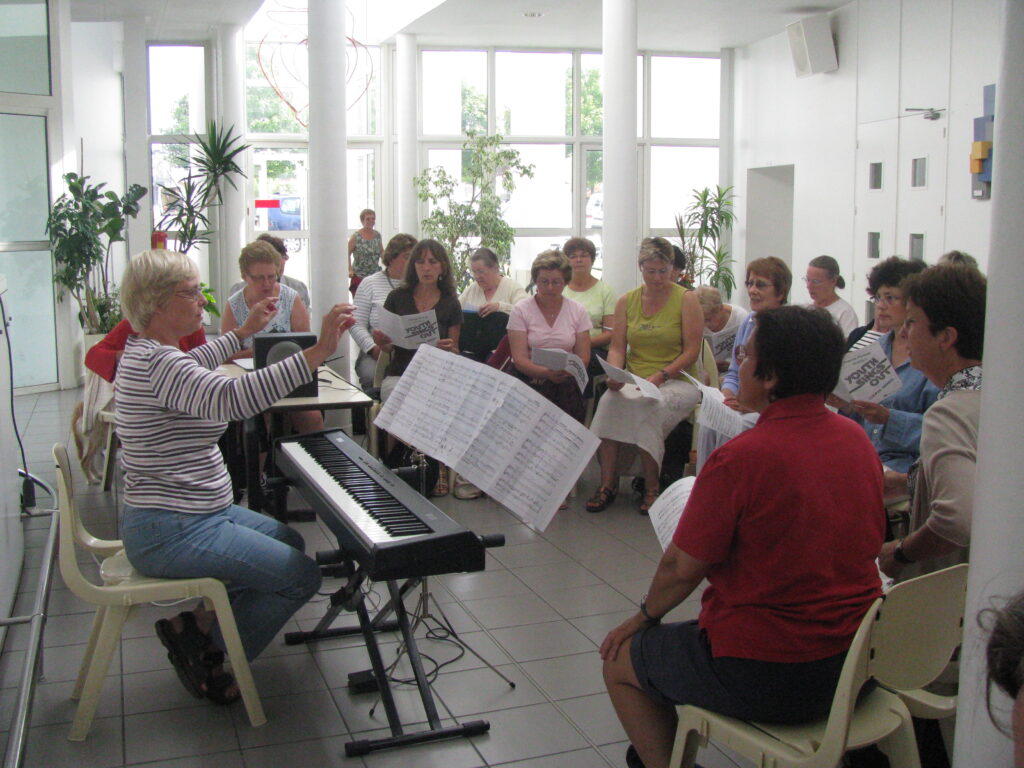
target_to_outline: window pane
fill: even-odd
[[[534,164],[534,178],[519,178],[510,200],[504,206],[505,219],[512,227],[529,227],[571,228],[572,224],[572,145],[523,145],[512,145],[520,152],[522,164]]]
[[[47,5],[44,1],[34,2],[30,0],[0,0],[0,58],[0,91],[39,95],[50,95],[49,51]]]
[[[716,58],[693,58],[652,56],[651,64],[651,135],[659,137],[715,139],[719,137],[720,113],[720,61]]]
[[[584,229],[589,230],[600,230],[603,226],[603,151],[587,149],[585,153],[586,172],[585,183],[585,216]]]
[[[8,289],[3,298],[8,315],[12,318],[9,339],[13,363],[13,383],[16,388],[57,382],[57,375],[52,262],[50,251],[32,252],[0,252],[0,273],[6,276]],[[74,302],[69,296],[64,300]]]
[[[602,88],[603,60],[601,54],[581,54],[581,135],[586,136],[601,136],[603,131],[603,92]]]
[[[174,199],[173,191],[177,190],[180,194],[183,189],[182,185],[189,173],[189,158],[193,145],[181,143],[153,144],[151,148],[151,169],[153,185],[149,198],[153,213],[154,229],[165,229],[160,224],[166,210]]]
[[[347,65],[346,91],[347,109],[347,131],[349,135],[377,135],[380,131],[380,80],[381,76],[380,51],[378,47],[368,47],[361,44],[357,46],[348,45],[346,49]]]
[[[496,120],[499,134],[507,135],[572,135],[572,55],[568,53],[541,53],[499,52],[495,54]]]
[[[305,47],[290,43],[265,42],[259,43],[249,43],[246,47],[246,100],[248,129],[250,133],[283,134],[305,134],[307,130],[296,117],[296,111],[301,109],[303,116],[308,104],[308,89],[306,85],[307,60]]]
[[[374,149],[368,148],[355,148],[347,150],[347,169],[348,183],[347,194],[348,216],[348,225],[350,229],[358,229],[362,226],[358,214],[364,209],[375,209],[375,178],[376,166]],[[378,221],[384,217],[378,216]]]
[[[690,203],[691,191],[707,187],[714,188],[719,181],[718,148],[671,147],[656,146],[651,148],[650,228],[675,228],[675,214],[683,213]]]
[[[463,153],[461,149],[429,149],[427,161],[428,168],[441,167],[451,176],[456,179],[462,180],[462,169]],[[457,186],[453,197],[458,202],[465,202],[469,200],[471,192],[466,185]]]
[[[0,179],[4,179],[0,186],[0,242],[46,241],[45,225],[49,209],[49,197],[47,175],[46,121],[44,117],[7,114],[0,114]]]
[[[545,236],[517,236],[512,246],[510,265],[511,276],[525,288],[530,282],[530,269],[535,258],[545,250],[554,249],[561,249],[569,235],[547,235]]]
[[[256,231],[296,231],[308,229],[308,207],[306,199],[308,186],[308,151],[304,148],[256,148],[251,151],[253,164],[251,181],[255,202],[253,209],[255,216],[254,227]]]
[[[480,51],[424,51],[421,58],[422,78],[422,133],[430,135],[460,135],[470,128],[481,135],[487,132],[487,53]]]
[[[205,104],[205,49],[200,46],[150,46],[149,51],[150,133],[156,135],[204,133],[206,121]]]

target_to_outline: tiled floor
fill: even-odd
[[[648,585],[660,551],[649,521],[636,513],[633,500],[624,492],[613,506],[598,516],[584,512],[582,495],[541,534],[532,531],[492,501],[439,499],[441,509],[477,533],[504,532],[508,545],[489,551],[486,571],[430,579],[432,594],[461,637],[517,684],[514,690],[469,653],[460,656],[452,644],[423,638],[419,648],[442,666],[433,689],[444,721],[487,719],[492,727],[487,735],[377,752],[363,758],[345,758],[345,742],[384,734],[386,719],[374,696],[349,692],[347,673],[370,667],[360,638],[335,639],[306,647],[274,642],[252,668],[270,722],[252,729],[241,705],[223,709],[190,697],[180,685],[151,629],[155,619],[181,609],[150,606],[138,610],[127,625],[88,740],[72,744],[66,737],[75,706],[68,698],[88,634],[93,611],[70,594],[56,574],[45,638],[45,679],[37,686],[26,764],[43,768],[138,766],[153,768],[405,767],[583,768],[624,765],[625,737],[604,690],[597,648],[605,633],[628,615]],[[53,484],[50,450],[54,441],[66,441],[70,415],[79,391],[19,396],[16,408],[31,471]],[[76,467],[76,493],[87,524],[97,535],[117,537],[118,494],[86,485]],[[24,657],[26,632],[20,628],[10,631],[0,659],[0,728],[8,728],[16,683]],[[15,613],[30,609],[47,519],[26,520],[26,561]],[[406,724],[426,719],[413,688],[397,687],[398,708]],[[316,522],[299,524],[309,551],[332,548],[329,533]],[[323,597],[300,610],[284,630],[313,628],[324,609]],[[738,764],[712,746],[699,757],[704,768],[733,768]],[[697,615],[697,596],[692,596],[674,615],[687,618]],[[381,637],[386,661],[394,657],[397,645],[393,635]],[[591,489],[596,479],[591,465],[579,487]]]

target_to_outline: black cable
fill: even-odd
[[[10,330],[4,303],[0,292],[0,321],[2,321],[3,331],[7,338],[7,358],[10,382],[10,404],[12,423],[21,458],[22,468],[26,476],[22,479],[22,510],[36,506],[35,488],[33,481],[29,475],[28,465],[25,455],[24,447],[18,426],[15,410],[14,391],[14,375]]]

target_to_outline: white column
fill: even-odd
[[[246,205],[246,179],[236,179],[237,189],[229,183],[222,183],[223,206],[218,207],[218,236],[210,243],[210,279],[222,301],[226,301],[229,288],[239,280],[238,256],[246,238],[245,227]],[[233,134],[244,137],[246,132],[246,120],[244,86],[244,40],[243,27],[236,25],[225,25],[218,28],[216,36],[214,76],[218,85],[219,100],[218,123],[224,130],[233,127]]]
[[[140,203],[140,214],[134,219],[129,219],[127,230],[127,252],[130,256],[150,248],[151,233],[156,223],[152,219],[153,194],[150,182],[150,152],[148,142],[148,55],[146,43],[145,19],[138,15],[124,21],[123,50],[123,68],[126,190],[131,184],[139,184],[147,189],[147,193]]]
[[[1009,766],[1013,763],[1011,741],[991,724],[985,704],[985,635],[977,625],[977,612],[1024,588],[1024,529],[1019,501],[1024,497],[1024,475],[1020,470],[1020,440],[1024,430],[1024,408],[1016,396],[1024,363],[1024,348],[1020,345],[1019,330],[1024,324],[1024,305],[1020,302],[1019,287],[1024,284],[1024,264],[1018,256],[1024,235],[1024,154],[1019,150],[1024,140],[1024,52],[1018,42],[1024,38],[1024,3],[1013,1],[1005,3],[1001,69],[996,85],[991,249],[988,261],[989,272],[982,403],[975,502],[971,538],[970,568],[953,765],[962,768],[977,766]],[[995,697],[996,709],[1008,715],[1010,703],[1000,694]]]
[[[396,36],[397,67],[394,76],[396,91],[396,129],[397,133],[396,160],[397,173],[395,179],[398,208],[396,220],[398,231],[419,236],[418,200],[412,180],[418,172],[417,117],[418,85],[417,70],[417,47],[415,34],[401,33]]]
[[[320,317],[334,304],[349,300],[347,270],[347,219],[346,106],[345,81],[346,67],[345,0],[311,0],[308,13],[309,53],[309,194],[310,216],[310,284],[311,302],[314,308],[313,329],[319,333]],[[348,344],[343,341],[336,354],[344,355],[331,366],[345,375],[348,370]]]
[[[604,219],[602,237],[603,277],[618,294],[634,288],[638,283],[636,260],[641,228],[639,221],[636,112],[637,14],[635,0],[602,0],[603,89],[604,97],[603,124],[603,199]]]

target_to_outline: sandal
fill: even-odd
[[[448,476],[447,468],[442,468],[437,481],[429,496],[432,497],[442,497],[448,495],[449,491]]]
[[[652,506],[660,495],[660,490],[657,489],[644,492],[643,501],[639,508],[639,513],[642,515],[649,515],[649,511]]]
[[[231,674],[223,671],[214,672],[211,668],[203,684],[203,692],[206,698],[216,704],[224,706],[237,702],[241,697],[240,691],[236,689],[233,693],[228,693],[229,689],[235,684],[235,679]]]
[[[588,513],[597,513],[602,511],[608,507],[615,499],[618,491],[604,486],[600,486],[586,503],[585,508]]]
[[[559,506],[557,512],[563,512],[569,510],[569,500],[567,497]]]
[[[184,687],[196,698],[202,698],[204,694],[204,684],[208,676],[203,656],[210,644],[209,638],[198,629],[194,615],[190,612],[183,612],[178,615],[184,624],[180,632],[175,631],[170,620],[162,619],[155,622],[155,630],[158,638],[168,652],[168,657]]]
[[[456,499],[465,500],[471,500],[479,498],[484,495],[482,490],[467,480],[460,474],[456,474],[452,494]]]

